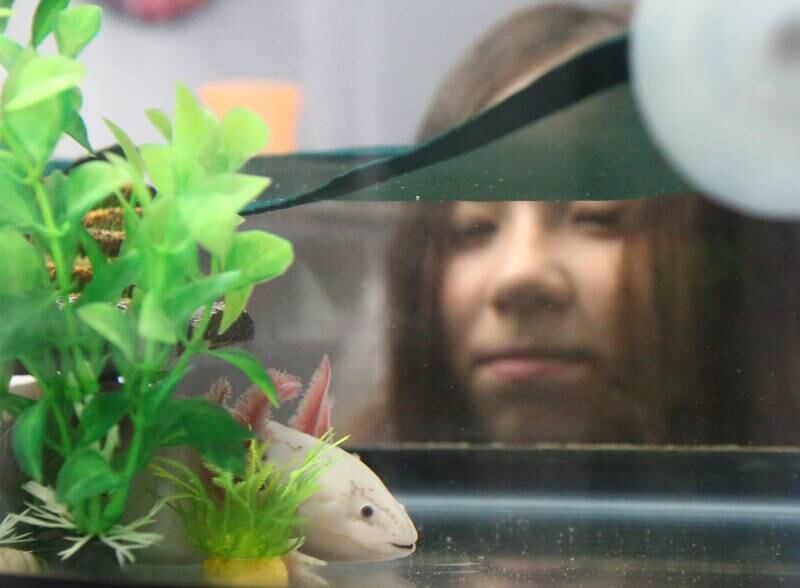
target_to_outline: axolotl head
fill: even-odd
[[[371,561],[388,560],[407,556],[414,552],[418,536],[416,529],[405,509],[394,497],[374,472],[356,457],[337,448],[336,461],[320,478],[321,490],[300,507],[300,513],[309,521],[305,530],[305,542],[300,551],[311,556],[330,561]]]

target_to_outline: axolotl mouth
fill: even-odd
[[[392,546],[399,549],[413,551],[415,548],[415,544],[411,544],[405,545],[393,543],[392,542]]]

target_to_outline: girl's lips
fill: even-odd
[[[576,358],[535,356],[496,356],[480,361],[478,367],[487,372],[494,378],[510,383],[523,383],[543,378],[556,377],[575,367],[580,363]]]

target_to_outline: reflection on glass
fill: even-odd
[[[416,205],[402,221],[391,262],[392,336],[390,402],[400,438],[522,442],[532,441],[795,444],[796,390],[799,378],[797,299],[800,234],[795,224],[756,220],[722,209],[697,194],[622,202],[540,203],[508,202]]]

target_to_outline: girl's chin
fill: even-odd
[[[531,386],[502,385],[476,382],[473,391],[472,401],[476,416],[482,420],[490,441],[510,443],[551,443],[637,442],[640,436],[631,432],[640,428],[636,416],[625,407],[618,404],[621,399],[599,385],[596,380],[590,383],[578,382]]]
[[[490,442],[517,443],[558,442],[575,442],[584,438],[588,415],[577,407],[570,410],[568,406],[561,406],[550,403],[503,401],[501,406],[475,402],[477,418],[482,422]]]
[[[585,364],[576,365],[546,373],[535,371],[529,374],[527,366],[504,366],[493,369],[480,369],[475,372],[470,388],[473,392],[473,397],[486,403],[508,402],[514,404],[527,404],[536,405],[542,403],[560,405],[583,399],[584,403],[602,388],[597,374]]]
[[[496,414],[485,420],[484,427],[488,434],[487,441],[512,444],[557,443],[638,443],[643,440],[641,432],[637,431],[637,423],[621,421],[617,418],[609,418],[602,415],[586,413],[578,414],[567,411],[536,411],[514,410]]]

